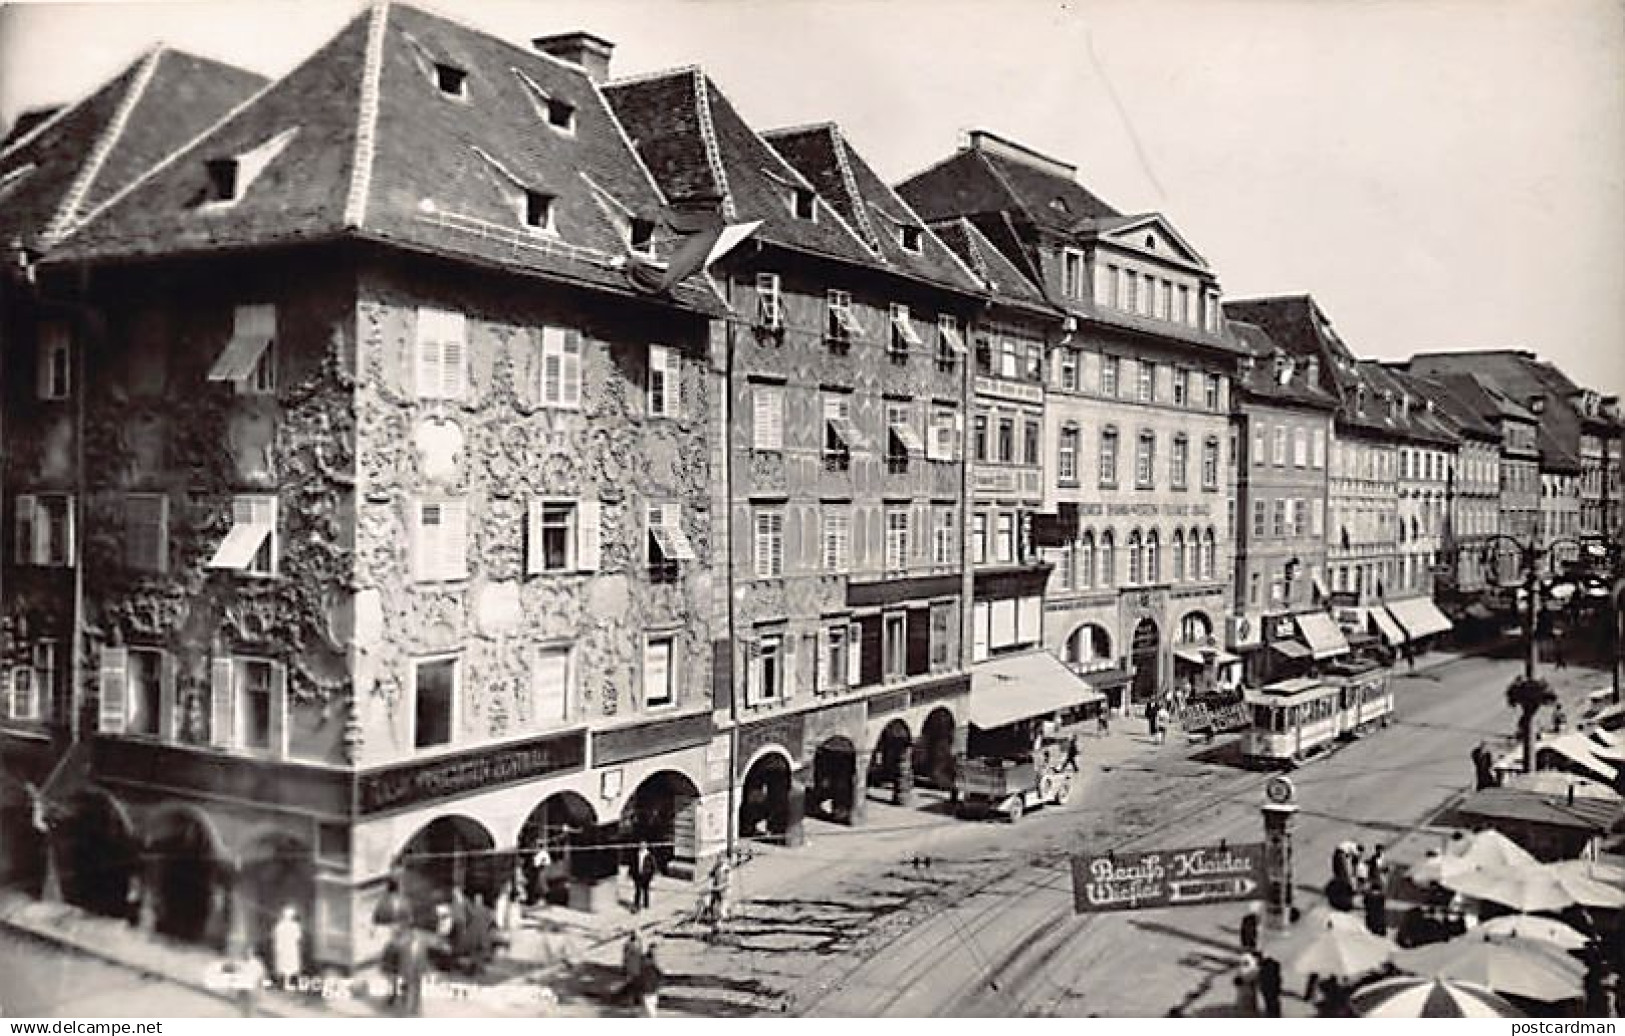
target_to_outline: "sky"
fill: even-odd
[[[698,62],[758,129],[834,120],[882,175],[895,182],[951,154],[971,128],[987,128],[1077,165],[1081,182],[1123,212],[1161,211],[1209,261],[1229,297],[1311,292],[1359,355],[1392,360],[1423,350],[1523,347],[1551,360],[1582,385],[1625,396],[1625,0],[801,0],[438,0],[426,5],[511,41],[584,28],[615,42],[613,77]],[[359,0],[173,0],[149,3],[11,3],[0,9],[0,121],[31,107],[80,98],[158,41],[275,76],[287,71],[362,9]]]

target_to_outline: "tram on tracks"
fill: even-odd
[[[1323,675],[1294,678],[1247,691],[1245,700],[1251,711],[1251,724],[1242,742],[1243,757],[1251,764],[1269,766],[1294,766],[1340,741],[1357,737],[1389,723],[1394,711],[1394,698],[1387,668],[1369,660],[1331,665]]]

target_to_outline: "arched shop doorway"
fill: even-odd
[[[883,729],[871,756],[868,778],[869,787],[892,788],[892,799],[895,804],[906,805],[913,783],[911,750],[913,739],[907,724],[902,719],[893,719]]]
[[[1207,643],[1213,634],[1213,624],[1207,615],[1200,611],[1190,611],[1181,618],[1176,643],[1192,645],[1202,645]]]
[[[95,913],[138,920],[141,852],[124,808],[110,795],[94,788],[75,796],[61,826],[52,834],[64,900]]]
[[[46,836],[36,824],[36,810],[28,795],[19,790],[15,799],[6,801],[0,808],[0,886],[8,886],[37,897],[43,892],[48,848]],[[0,795],[6,791],[0,786]]]
[[[500,879],[500,863],[494,851],[494,839],[486,828],[478,822],[463,816],[446,816],[435,819],[423,827],[406,843],[396,860],[396,868],[400,872],[403,892],[411,906],[414,921],[418,926],[428,928],[434,925],[436,905],[450,900],[453,889],[461,889],[466,895],[493,898]]]
[[[633,862],[639,842],[648,844],[662,873],[668,872],[675,862],[691,871],[697,858],[697,814],[700,792],[689,777],[674,770],[662,770],[644,779],[628,800],[622,812],[620,830],[623,861]]]
[[[739,834],[742,839],[767,839],[782,840],[789,833],[793,820],[790,801],[792,777],[790,759],[780,751],[769,751],[753,762],[747,771],[742,786],[738,820]]]
[[[920,739],[915,748],[914,771],[918,782],[943,790],[952,790],[955,772],[954,759],[956,722],[953,715],[947,708],[939,707],[930,712],[922,726]]]
[[[183,807],[161,812],[150,820],[151,829],[144,852],[146,877],[144,892],[149,897],[154,928],[159,934],[224,949],[229,921],[229,901],[232,875],[219,847],[219,841],[206,817],[194,808]]]
[[[859,773],[857,747],[845,736],[833,736],[819,745],[814,754],[811,786],[809,790],[809,811],[825,819],[844,824],[855,823],[861,811],[858,778]]]
[[[596,878],[605,865],[598,859],[605,851],[598,847],[598,817],[586,798],[572,791],[563,791],[547,797],[535,807],[520,830],[518,838],[519,857],[517,870],[525,901],[535,904],[546,902],[563,905],[569,901],[569,883],[571,879]]]
[[[1135,627],[1131,643],[1131,657],[1134,668],[1133,685],[1133,701],[1138,702],[1150,701],[1160,694],[1160,673],[1159,669],[1160,635],[1153,619],[1144,618]]]
[[[301,960],[311,961],[312,937],[316,927],[315,918],[316,887],[314,858],[310,845],[295,836],[278,832],[265,834],[252,841],[244,853],[237,877],[237,891],[232,904],[243,912],[238,931],[261,956],[261,960],[271,960],[271,932],[285,908],[292,907],[297,913],[304,933]]]

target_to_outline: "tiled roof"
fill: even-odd
[[[21,112],[0,141],[0,151],[7,149],[18,139],[27,134],[38,125],[50,119],[63,110],[64,105],[54,104],[31,109]]]
[[[64,258],[216,252],[351,235],[417,250],[559,277],[629,291],[626,237],[632,217],[659,222],[665,202],[595,85],[581,69],[405,5],[380,3],[353,20],[302,64],[179,150],[132,189],[114,197],[59,249]],[[243,155],[277,141],[282,147],[230,204],[210,204],[208,161]],[[540,232],[522,224],[526,190],[550,197],[554,232]],[[437,64],[465,71],[462,97],[443,92],[435,82]],[[567,131],[548,125],[546,98],[573,107],[573,127]],[[694,302],[698,288],[681,293]]]
[[[797,219],[791,207],[796,189],[816,192],[816,187],[746,123],[728,99],[700,69],[688,68],[605,85],[604,92],[663,191],[675,202],[712,200],[720,189],[724,215],[731,221],[762,220],[758,239],[855,263],[875,264],[876,258],[862,238],[823,196],[814,197],[814,220]]]
[[[885,265],[909,275],[969,291],[980,291],[982,286],[954,253],[927,228],[920,216],[881,179],[833,123],[816,126],[766,132],[763,137],[811,183],[867,242]],[[903,247],[900,236],[904,227],[916,228],[920,234],[920,250],[912,252]]]
[[[263,86],[265,79],[242,69],[160,47],[143,56],[78,103],[29,119],[19,119],[0,155],[0,187],[0,240],[19,238],[30,247],[42,247],[48,231],[66,226],[131,182],[213,120]]]
[[[1052,313],[1042,291],[1018,268],[968,219],[960,217],[931,224],[933,231],[964,262],[972,268],[998,299],[1004,302],[1040,307]]]
[[[1440,353],[1423,353],[1411,358],[1410,367],[1423,371],[1471,372],[1520,403],[1527,403],[1535,397],[1543,397],[1544,408],[1539,417],[1542,461],[1555,470],[1566,471],[1578,465],[1582,419],[1573,399],[1582,391],[1574,382],[1551,364],[1538,360],[1531,351],[1503,349]]]
[[[1274,355],[1284,352],[1261,327],[1242,321],[1228,321],[1227,326],[1238,345],[1252,360],[1250,367],[1244,367],[1237,379],[1237,385],[1246,395],[1264,402],[1288,402],[1330,408],[1335,407],[1337,400],[1331,392],[1317,383],[1308,382],[1306,368],[1300,363],[1288,382],[1283,386],[1274,374]]]
[[[927,219],[998,212],[1015,213],[1038,227],[1071,234],[1083,220],[1118,217],[1120,213],[1079,184],[1074,176],[1061,175],[1052,163],[1038,164],[972,143],[948,159],[909,178],[897,190]]]
[[[1412,374],[1412,381],[1433,400],[1439,411],[1458,433],[1498,443],[1501,435],[1496,426],[1485,418],[1478,410],[1453,388],[1448,378],[1435,378]]]

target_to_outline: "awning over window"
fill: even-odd
[[[1312,584],[1317,600],[1323,601],[1329,599],[1330,595],[1320,575],[1316,574],[1312,576]]]
[[[894,421],[889,428],[909,455],[918,455],[924,453],[924,444],[920,437],[910,425]]]
[[[942,341],[951,352],[962,355],[966,353],[966,346],[961,333],[957,325],[939,324],[939,329]]]
[[[1102,696],[1047,651],[1037,651],[976,664],[973,668],[968,722],[986,731],[1025,719],[1045,716],[1086,703],[1101,700]]]
[[[1294,640],[1275,641],[1271,646],[1273,650],[1288,658],[1296,660],[1309,659],[1313,657],[1310,648]]]
[[[663,556],[668,560],[679,561],[696,561],[696,554],[690,541],[681,529],[673,526],[657,525],[650,528],[650,532]]]
[[[1397,646],[1405,643],[1409,639],[1394,620],[1381,606],[1371,608],[1368,613],[1371,621],[1377,628],[1383,639],[1391,646]]]
[[[1295,616],[1300,634],[1308,645],[1315,660],[1322,660],[1348,653],[1349,646],[1340,629],[1326,613],[1317,611],[1300,614]]]
[[[828,426],[841,440],[849,450],[861,450],[866,449],[866,445],[849,418],[841,417],[827,417],[826,421]]]
[[[232,338],[209,371],[207,379],[211,381],[224,381],[235,382],[244,380],[251,374],[270,343],[270,337],[263,335],[239,335]]]
[[[1421,597],[1390,603],[1386,609],[1413,640],[1451,630],[1454,624],[1437,608],[1431,598]]]
[[[214,569],[244,570],[249,565],[271,532],[270,524],[250,523],[241,523],[234,526],[221,543],[206,567]]]
[[[1173,654],[1183,661],[1198,665],[1206,665],[1202,648],[1194,645],[1181,645],[1173,648]],[[1215,664],[1222,665],[1240,660],[1238,656],[1221,649],[1213,649]]]

